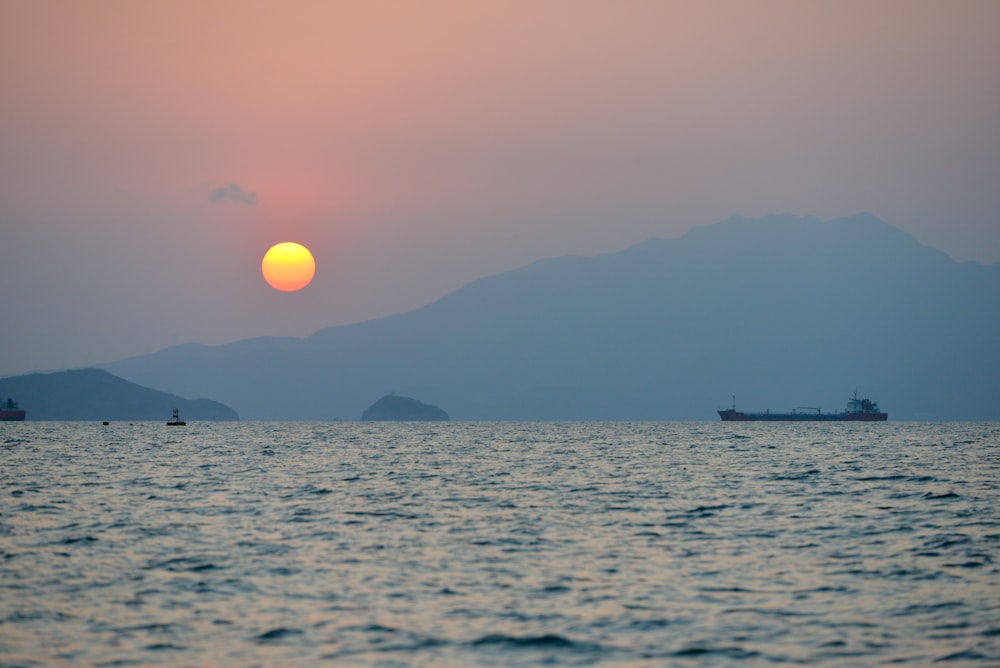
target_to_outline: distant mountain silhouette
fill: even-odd
[[[0,396],[14,397],[27,413],[26,420],[127,420],[136,421],[169,419],[175,407],[185,420],[239,420],[236,412],[221,403],[207,399],[192,400],[137,385],[99,369],[83,369],[50,373],[38,373],[0,378]]]
[[[476,281],[421,309],[359,324],[327,328],[308,338],[257,338],[214,347],[188,344],[102,366],[132,381],[189,396],[215,396],[254,419],[354,419],[365,407],[365,400],[387,386],[446,405],[454,419],[716,419],[715,409],[730,405],[732,393],[746,410],[818,406],[826,410],[840,409],[855,388],[887,409],[890,419],[1000,419],[1000,266],[957,262],[869,214],[826,222],[789,215],[734,219],[695,229],[677,239],[654,239],[619,252],[591,257],[557,257]]]
[[[364,411],[361,416],[361,421],[446,421],[450,418],[447,413],[438,407],[424,403],[416,399],[391,394],[382,397]]]

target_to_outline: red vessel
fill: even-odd
[[[735,396],[732,409],[717,411],[723,421],[887,421],[888,414],[880,411],[878,405],[867,398],[859,399],[855,391],[853,398],[849,399],[845,411],[837,413],[823,413],[819,408],[809,407],[800,407],[789,413],[772,413],[768,411],[760,413],[745,413],[735,410]]]
[[[17,402],[10,398],[9,398],[4,402],[0,403],[0,421],[25,421],[26,411],[19,409]]]

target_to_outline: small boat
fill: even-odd
[[[0,401],[0,421],[25,421],[26,411],[19,408],[17,402],[11,398],[7,398],[6,401]]]
[[[179,415],[179,411],[176,407],[175,409],[173,409],[172,419],[166,422],[166,425],[171,426],[186,426],[186,421],[180,419]]]

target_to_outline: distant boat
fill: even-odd
[[[855,391],[853,398],[849,399],[845,411],[836,413],[822,413],[821,408],[809,407],[800,407],[789,413],[772,413],[768,411],[757,413],[744,413],[736,410],[734,396],[732,409],[718,411],[721,421],[887,421],[888,414],[880,411],[877,404],[866,398],[859,399]]]
[[[179,416],[179,409],[173,409],[172,419],[165,424],[171,426],[186,426],[186,421],[181,420]]]
[[[0,403],[0,421],[25,421],[26,411],[19,409],[17,402],[10,398],[9,398],[4,402]]]

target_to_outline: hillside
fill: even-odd
[[[0,378],[0,397],[14,397],[27,412],[26,421],[57,420],[107,420],[126,421],[165,420],[170,418],[173,409],[178,408],[183,419],[211,421],[238,420],[236,412],[221,403],[207,399],[186,400],[179,396],[143,387],[98,369],[84,369],[50,373],[38,373]]]
[[[135,382],[190,396],[215,396],[256,419],[355,419],[367,405],[366,398],[395,390],[447,406],[453,419],[715,419],[715,409],[728,406],[734,393],[743,409],[786,409],[801,405],[840,409],[854,389],[880,402],[893,419],[1000,419],[998,380],[1000,376],[1000,265],[961,264],[866,213],[851,218],[829,221],[785,215],[755,219],[735,218],[671,239],[654,239],[620,252],[591,257],[558,257],[477,281],[419,310],[358,324],[325,329],[308,338],[253,339],[215,347],[190,344],[102,366]]]

